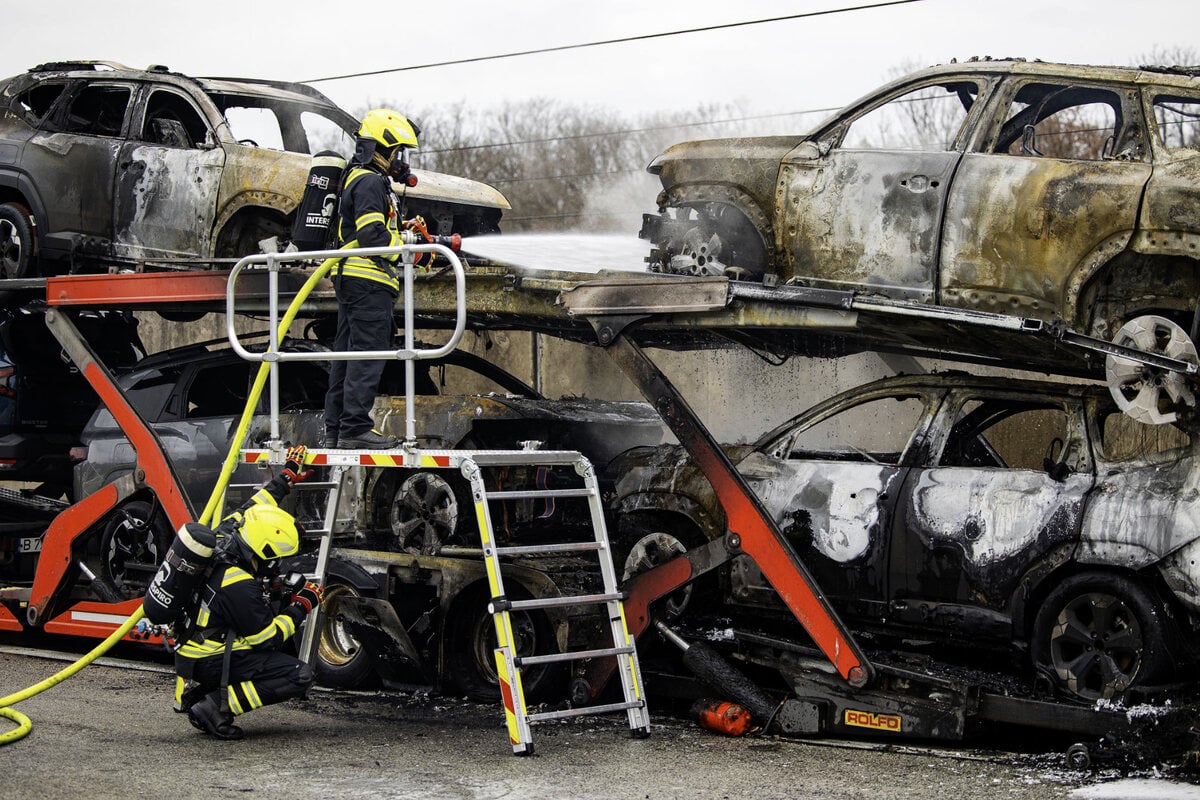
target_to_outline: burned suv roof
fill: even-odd
[[[192,78],[156,65],[142,71],[111,62],[49,62],[0,83],[0,278],[132,266],[166,259],[204,261],[257,253],[273,236],[281,246],[288,237],[313,154],[327,150],[350,156],[358,121],[320,92],[302,84],[239,78]],[[400,190],[402,214],[424,217],[431,233],[470,235],[495,232],[508,203],[500,192],[484,183],[415,169],[418,184]]]
[[[850,104],[806,135],[692,141],[675,145],[654,159],[648,170],[661,178],[660,214],[646,216],[641,235],[652,242],[651,266],[658,271],[691,275],[727,275],[738,280],[848,291],[882,300],[987,312],[1061,323],[1089,335],[1112,340],[1132,318],[1154,315],[1189,327],[1200,293],[1200,216],[1190,211],[1200,205],[1200,80],[1197,68],[1121,68],[1006,60],[941,65],[900,78]],[[962,348],[952,331],[942,340],[949,351]],[[995,346],[984,341],[967,343],[981,354]]]

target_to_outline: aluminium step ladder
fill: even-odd
[[[307,451],[305,466],[328,466],[340,471],[316,486],[331,489],[315,579],[323,582],[341,487],[356,468],[405,468],[458,470],[470,483],[491,597],[488,610],[493,614],[498,646],[494,652],[510,743],[516,756],[533,754],[531,725],[551,720],[625,711],[632,737],[645,739],[651,730],[634,640],[629,633],[610,549],[598,481],[589,459],[575,451],[503,450],[488,451],[400,449],[388,451],[314,450]],[[528,711],[522,680],[522,669],[559,662],[615,657],[624,697],[622,702],[536,713]],[[537,500],[548,502],[569,498],[586,499],[591,540],[583,541],[510,545],[498,543],[489,506],[492,501]],[[510,613],[592,605],[604,608],[610,647],[522,656],[518,652]],[[530,599],[508,599],[504,584],[502,559],[573,554],[593,553],[599,568],[602,592]],[[571,468],[583,484],[575,488],[488,489],[482,471],[514,467]],[[243,462],[262,464],[281,457],[267,449],[242,450]],[[310,625],[305,632],[305,653],[309,653],[317,625]]]
[[[329,475],[330,500],[326,508],[316,579],[324,583],[328,554],[334,534],[342,485],[361,468],[456,469],[470,482],[483,549],[498,643],[495,653],[510,740],[516,755],[533,754],[530,725],[547,720],[622,711],[627,714],[631,735],[640,739],[649,735],[649,719],[633,637],[629,633],[607,537],[598,482],[590,462],[581,453],[566,451],[514,450],[427,450],[419,447],[415,421],[414,360],[440,358],[456,348],[466,328],[465,271],[457,255],[441,243],[428,243],[395,247],[264,254],[244,257],[233,267],[226,283],[227,331],[231,346],[246,361],[269,363],[270,431],[266,449],[241,449],[242,462],[283,465],[287,453],[279,429],[279,364],[299,360],[362,360],[397,358],[405,361],[405,434],[403,447],[389,451],[308,450],[304,464],[342,469]],[[318,352],[282,351],[279,345],[278,272],[282,263],[316,261],[353,255],[370,256],[395,254],[403,266],[404,348],[394,351]],[[522,668],[556,662],[597,658],[616,658],[625,702],[534,714],[528,713],[522,682]],[[559,498],[586,498],[593,540],[586,542],[540,543],[536,545],[498,545],[488,506],[494,500],[542,499],[550,504]],[[604,606],[612,644],[600,649],[522,656],[517,653],[510,612],[573,606]],[[565,553],[590,552],[597,556],[604,590],[600,593],[521,600],[510,600],[505,593],[501,558]],[[454,272],[457,313],[454,330],[442,346],[430,349],[416,347],[413,290],[415,255],[433,252],[445,258]],[[241,344],[234,323],[238,274],[261,265],[268,273],[269,301],[269,341],[265,352],[250,352]],[[488,490],[481,469],[522,466],[573,468],[585,485],[577,489]],[[311,621],[305,633],[304,653],[310,653],[318,626]]]
[[[531,725],[544,721],[625,711],[632,736],[643,739],[650,734],[648,710],[642,686],[635,644],[626,624],[622,595],[618,590],[595,471],[589,461],[579,453],[567,451],[532,451],[473,452],[462,460],[461,469],[470,482],[491,593],[489,610],[494,616],[498,645],[495,655],[510,742],[516,755],[531,755],[534,750]],[[535,713],[529,712],[524,694],[522,672],[524,668],[558,662],[615,656],[624,697],[622,702]],[[491,520],[490,502],[508,500],[554,500],[558,498],[583,498],[587,500],[593,537],[591,541],[513,545],[498,545]],[[510,612],[591,605],[605,607],[611,647],[527,656],[518,656]],[[510,599],[506,594],[501,566],[503,557],[591,552],[596,556],[601,573],[603,592],[531,599]],[[512,466],[571,466],[583,481],[581,488],[520,490],[486,489],[482,468]]]

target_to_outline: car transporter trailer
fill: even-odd
[[[442,273],[416,282],[415,301],[406,305],[408,337],[417,319],[424,328],[449,327],[461,312],[470,326],[526,330],[601,345],[656,409],[714,487],[730,521],[726,535],[628,580],[622,585],[623,621],[632,640],[652,628],[653,603],[740,554],[753,559],[812,641],[748,640],[758,662],[774,666],[792,689],[772,720],[783,733],[812,736],[826,734],[961,739],[972,721],[1015,723],[1067,731],[1110,743],[1139,735],[1142,725],[1126,709],[1005,696],[967,679],[951,679],[922,668],[871,660],[838,617],[772,519],[690,407],[641,348],[656,345],[686,346],[707,340],[763,342],[801,354],[836,355],[854,347],[872,349],[891,323],[906,321],[914,335],[891,348],[915,354],[995,364],[982,347],[944,348],[930,343],[948,331],[964,339],[1046,344],[1032,351],[1033,363],[1074,375],[1088,372],[1096,353],[1131,360],[1172,376],[1195,377],[1196,364],[1086,337],[1039,320],[862,299],[851,292],[743,285],[723,278],[667,278],[643,275],[599,276],[567,273],[534,275],[488,265],[471,275],[466,299]],[[96,637],[108,635],[139,607],[140,599],[111,601],[70,598],[70,588],[80,580],[97,583],[75,548],[95,524],[135,492],[150,491],[174,528],[195,517],[159,441],[70,321],[76,309],[119,309],[196,312],[223,311],[236,297],[244,312],[277,315],[278,303],[297,291],[304,273],[280,268],[280,260],[263,255],[235,292],[228,271],[78,275],[2,282],[9,298],[44,296],[46,324],[124,430],[136,450],[137,468],[90,496],[56,512],[39,536],[41,553],[31,585],[0,588],[0,630],[42,629],[48,632]],[[571,698],[580,707],[599,696],[623,654],[599,650],[571,655],[586,661]],[[305,301],[303,313],[330,313],[335,306],[327,288]],[[346,452],[313,449],[311,463],[348,465]],[[1074,751],[1074,764],[1084,766],[1100,751],[1097,744]],[[281,458],[278,449],[245,453],[247,460],[272,461]],[[497,613],[511,607],[502,593],[493,603]],[[411,348],[391,354],[398,358],[414,358]],[[477,510],[488,502],[476,495]],[[1174,717],[1188,712],[1176,705]]]

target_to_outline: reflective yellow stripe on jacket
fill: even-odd
[[[399,291],[399,279],[375,259],[359,257],[348,257],[341,263],[340,275],[370,280],[381,283]],[[355,237],[344,243],[340,249],[352,249],[360,247],[357,235],[364,227],[373,224],[381,224],[388,230],[390,240],[386,246],[394,247],[403,243],[398,228],[398,220],[394,214],[390,216],[381,211],[371,211],[355,217]],[[343,193],[359,178],[376,173],[356,166],[348,175]],[[395,261],[395,257],[388,260]]]
[[[269,641],[281,632],[285,641],[296,633],[296,623],[289,614],[279,614],[263,629],[255,633],[235,639],[232,648],[235,651],[252,649]],[[202,658],[222,653],[225,647],[225,638],[200,641],[190,640],[177,651],[181,655],[188,658]],[[226,569],[221,585],[222,589],[242,581],[253,580],[253,576],[237,566],[231,566]],[[197,627],[202,630],[206,627],[210,617],[208,608],[203,605],[197,619]]]

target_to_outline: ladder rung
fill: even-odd
[[[486,495],[487,500],[500,499],[532,499],[578,497],[590,497],[593,493],[589,488],[572,488],[574,489],[514,490],[488,491]]]
[[[619,646],[621,647],[604,648],[580,651],[573,651],[535,656],[516,657],[515,662],[521,667],[548,663],[552,663],[614,655],[625,655],[632,654],[635,649],[631,646]]]
[[[599,542],[591,542],[544,544],[540,545],[518,546],[504,546],[495,548],[496,555],[521,555],[593,551],[600,550],[602,546]]]
[[[597,594],[510,601],[510,609],[517,610],[551,608],[604,603],[612,601],[618,601],[623,599],[623,595],[619,593]]]
[[[526,715],[526,720],[530,723],[534,723],[549,720],[602,714],[612,712],[644,707],[645,702],[641,700],[633,701],[546,712]]]
[[[581,462],[582,457],[577,451],[472,451],[464,454],[481,467],[506,466],[553,465],[571,465]]]

